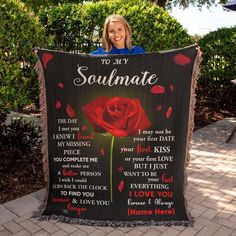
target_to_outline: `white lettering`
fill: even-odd
[[[113,69],[108,77],[107,76],[97,75],[92,74],[87,77],[84,75],[83,71],[87,71],[89,67],[85,66],[79,66],[78,64],[78,73],[80,76],[79,78],[75,78],[73,82],[75,86],[81,86],[87,83],[88,84],[95,84],[106,85],[110,87],[114,86],[115,85],[123,85],[127,86],[132,85],[139,85],[144,86],[148,84],[152,85],[156,83],[158,79],[156,74],[151,74],[151,72],[147,71],[143,71],[138,75],[131,76],[127,75],[122,76],[120,75],[116,75],[117,73],[117,69]]]

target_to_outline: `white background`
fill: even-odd
[[[186,29],[190,35],[198,34],[199,35],[203,35],[222,27],[230,27],[236,25],[236,11],[227,11],[221,6],[223,5],[218,5],[215,7],[211,7],[208,9],[204,6],[201,11],[196,7],[190,7],[186,9],[181,9],[178,7],[173,8],[169,13]]]

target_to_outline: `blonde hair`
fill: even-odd
[[[131,34],[131,28],[129,24],[125,19],[123,16],[115,14],[108,16],[105,21],[103,29],[102,46],[105,50],[106,52],[110,52],[112,49],[112,43],[109,38],[108,33],[108,27],[110,22],[118,22],[122,23],[124,27],[126,32],[125,45],[130,51],[132,49]]]

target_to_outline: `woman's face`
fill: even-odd
[[[120,48],[125,48],[125,44],[126,32],[124,25],[120,22],[110,22],[108,26],[108,36],[112,44],[117,48],[122,49]]]

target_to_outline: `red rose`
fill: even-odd
[[[141,130],[149,128],[151,124],[140,103],[139,99],[133,99],[122,97],[114,97],[110,99],[104,96],[100,96],[96,99],[95,99],[90,103],[83,106],[82,108],[94,130],[101,133],[108,132],[114,136],[119,137],[132,136],[138,133],[139,129]]]

